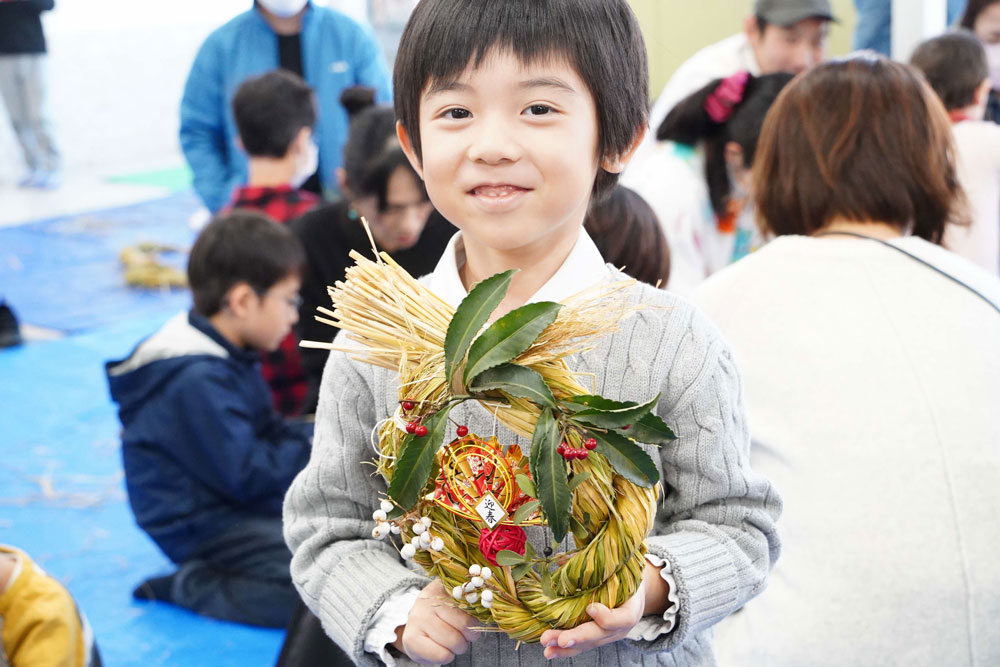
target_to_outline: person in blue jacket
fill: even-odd
[[[347,16],[328,8],[316,6],[309,0],[255,0],[253,8],[239,15],[211,33],[198,51],[187,80],[180,108],[180,143],[193,175],[193,186],[207,208],[215,214],[229,201],[233,188],[246,181],[246,158],[238,146],[238,133],[230,106],[235,91],[245,79],[281,67],[300,75],[315,90],[319,114],[313,136],[319,150],[319,168],[303,187],[319,194],[325,188],[335,188],[335,170],[340,166],[349,120],[339,101],[342,90],[358,84],[374,87],[378,102],[391,102],[390,78],[381,50],[369,32]]]
[[[195,307],[188,313],[179,313],[123,360],[106,364],[112,398],[118,403],[122,430],[122,451],[128,497],[137,523],[179,568],[173,574],[144,581],[133,593],[135,598],[163,600],[214,618],[270,627],[285,627],[298,598],[289,575],[290,553],[282,536],[281,501],[294,476],[305,466],[311,451],[312,424],[284,419],[273,408],[270,392],[259,371],[259,351],[275,350],[298,318],[300,275],[305,262],[304,250],[293,232],[259,213],[241,209],[210,222],[193,244],[187,271]]]

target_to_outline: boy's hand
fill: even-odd
[[[546,647],[543,655],[548,659],[572,657],[581,653],[624,638],[644,615],[662,613],[666,609],[668,586],[659,573],[660,569],[647,562],[643,574],[643,581],[634,595],[620,607],[612,610],[600,603],[592,603],[587,610],[593,621],[584,623],[570,630],[547,630],[540,638],[541,644]]]
[[[435,580],[424,588],[410,612],[406,624],[397,629],[397,639],[393,645],[416,662],[422,664],[447,664],[468,650],[470,643],[479,637],[479,632],[471,629],[481,624],[477,619],[454,606],[452,599],[443,588],[439,580]]]

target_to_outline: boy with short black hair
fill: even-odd
[[[293,233],[257,212],[239,211],[215,219],[202,231],[192,249],[187,269],[194,302],[192,311],[175,316],[123,360],[106,364],[112,398],[119,404],[126,485],[138,524],[179,568],[174,574],[145,581],[134,593],[136,598],[165,600],[213,618],[283,628],[297,599],[288,574],[290,555],[282,539],[280,513],[283,493],[309,457],[312,425],[284,420],[274,409],[258,368],[258,351],[274,350],[297,320],[300,276],[305,253]]]
[[[302,78],[287,70],[277,69],[247,80],[239,86],[233,98],[232,107],[242,146],[248,157],[248,183],[235,189],[232,199],[223,212],[239,209],[259,210],[283,225],[314,208],[320,201],[316,195],[299,187],[316,169],[318,151],[311,135],[316,122],[315,95]],[[260,371],[270,387],[275,408],[285,416],[298,416],[302,410],[307,390],[307,382],[295,334],[290,332],[277,349],[263,356]]]
[[[669,491],[657,511],[641,587],[617,610],[596,603],[587,608],[592,620],[570,630],[546,630],[540,644],[520,644],[501,632],[478,632],[479,621],[452,605],[440,582],[405,567],[394,545],[371,538],[369,515],[387,489],[370,471],[371,433],[398,405],[397,374],[332,352],[321,386],[314,454],[285,497],[285,521],[295,583],[332,638],[360,665],[393,664],[402,654],[420,663],[496,666],[502,664],[537,665],[589,651],[588,664],[714,665],[709,627],[742,606],[761,590],[780,549],[774,525],[781,503],[769,482],[749,469],[749,445],[737,369],[719,332],[693,306],[651,286],[636,284],[626,290],[627,298],[650,307],[620,323],[618,332],[594,342],[592,350],[569,359],[570,368],[595,380],[594,392],[615,400],[644,400],[660,392],[656,413],[680,436],[671,446],[644,449],[659,461]],[[574,293],[624,276],[606,264],[582,225],[591,199],[610,190],[646,128],[647,78],[645,50],[638,24],[625,0],[421,0],[406,27],[397,57],[394,84],[400,141],[438,211],[459,228],[426,285],[454,308],[476,282],[504,270],[519,269],[494,316],[534,301],[564,301]],[[468,402],[451,410],[451,417],[474,433],[495,432],[500,441],[529,451],[532,445]],[[539,553],[551,553],[551,534],[546,527],[529,527],[526,534]],[[556,552],[572,550],[568,540]]]
[[[948,224],[943,241],[944,246],[981,266],[993,275],[1000,275],[1000,125],[984,120],[991,84],[985,50],[975,35],[968,30],[954,30],[921,43],[911,57],[911,64],[921,71],[945,106],[952,121],[958,156],[958,178],[969,200],[972,222],[967,226]]]

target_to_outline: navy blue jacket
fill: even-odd
[[[283,419],[273,408],[270,393],[259,371],[259,354],[235,347],[219,334],[205,317],[181,312],[138,346],[127,359],[106,363],[111,396],[118,404],[122,427],[122,449],[128,497],[137,521],[170,559],[179,563],[195,556],[202,544],[247,518],[280,517],[283,497],[293,478],[306,465],[311,447],[312,425]]]

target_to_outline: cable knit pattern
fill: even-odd
[[[648,448],[661,469],[666,489],[649,542],[650,552],[670,562],[677,583],[680,605],[675,630],[652,641],[624,640],[558,663],[577,665],[714,665],[709,627],[740,607],[761,590],[780,549],[775,524],[781,503],[770,483],[749,468],[749,437],[745,420],[740,377],[721,335],[695,307],[666,292],[636,284],[631,294],[649,307],[621,323],[618,332],[597,342],[591,351],[567,361],[575,371],[594,374],[597,393],[619,400],[643,401],[661,392],[657,413],[676,431],[679,440],[659,450]],[[371,431],[396,406],[396,374],[350,360],[346,355],[333,353],[324,375],[311,460],[293,484],[285,500],[285,535],[293,553],[292,576],[307,605],[319,616],[327,632],[361,665],[379,666],[379,659],[364,650],[363,638],[382,602],[398,590],[429,583],[425,575],[407,568],[390,543],[371,540],[371,513],[386,485],[373,473]],[[539,645],[523,645],[515,652],[513,641],[498,633],[485,633],[453,664],[495,667],[548,664]],[[454,410],[451,417],[483,436],[495,433],[500,440],[530,449],[530,441],[515,437],[478,404],[467,403]],[[539,551],[550,541],[547,528],[528,532]]]

